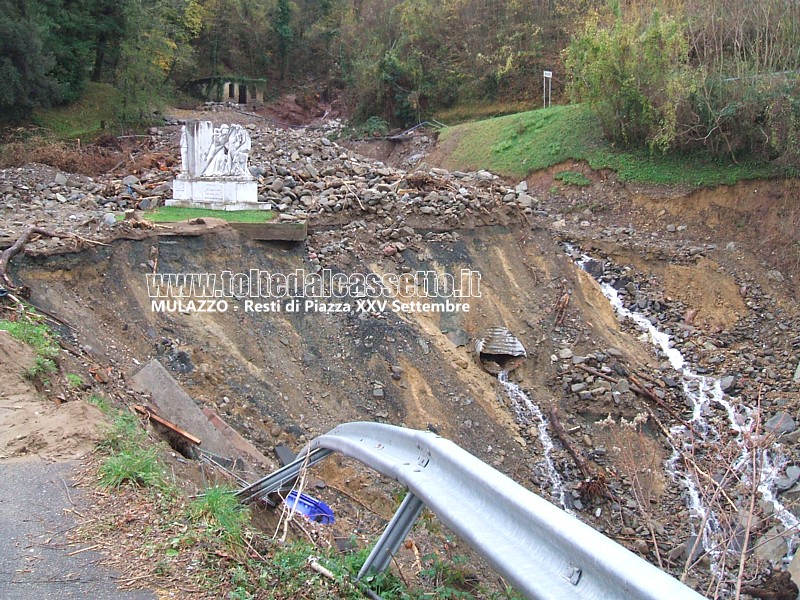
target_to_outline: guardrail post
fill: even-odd
[[[528,490],[452,442],[430,433],[375,423],[346,423],[313,440],[293,463],[239,491],[237,495],[241,502],[249,502],[280,489],[288,489],[304,465],[310,466],[334,451],[354,459],[405,486],[408,493],[359,572],[357,580],[371,571],[384,572],[422,510],[424,502],[446,527],[465,541],[504,577],[506,581],[527,598],[538,600],[676,600],[704,600],[701,595],[614,541]]]
[[[373,570],[380,573],[387,569],[393,557],[416,521],[424,507],[424,503],[419,498],[409,491],[400,505],[392,519],[387,526],[384,532],[367,558],[356,578],[356,582],[369,572]]]
[[[310,467],[334,452],[329,449],[318,448],[305,455],[299,456],[292,462],[271,474],[237,491],[235,495],[241,502],[248,503],[264,497],[273,492],[280,491],[292,485],[301,470],[305,467]]]

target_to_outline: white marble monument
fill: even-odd
[[[167,206],[189,207],[231,211],[252,209],[261,210],[272,208],[269,203],[258,202],[256,180],[249,172],[247,164],[251,143],[248,132],[241,126],[223,124],[215,128],[210,121],[188,121],[183,127],[181,139],[182,170],[173,183],[173,199],[165,201]]]

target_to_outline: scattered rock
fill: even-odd
[[[731,392],[734,388],[737,380],[736,376],[732,375],[728,375],[721,378],[720,381],[721,388],[723,392],[727,393]]]
[[[788,547],[778,527],[773,527],[762,536],[755,543],[754,555],[759,559],[774,564],[781,560],[788,553]]]
[[[793,418],[788,414],[784,412],[778,412],[769,419],[766,422],[764,426],[767,431],[773,432],[777,435],[788,434],[793,432],[796,428],[796,424]]]
[[[626,393],[630,391],[630,384],[628,380],[622,377],[614,387],[614,390],[622,394]]]
[[[783,274],[779,271],[774,269],[767,271],[766,275],[769,280],[780,283],[785,281]]]
[[[800,587],[800,553],[796,553],[794,557],[788,566],[787,570],[796,586]]]

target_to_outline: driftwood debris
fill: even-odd
[[[0,277],[2,277],[3,284],[9,289],[13,290],[18,289],[13,284],[7,274],[8,265],[11,259],[22,251],[24,247],[34,235],[38,235],[50,237],[60,237],[55,233],[39,227],[29,226],[23,233],[14,243],[0,254]]]
[[[609,375],[597,370],[582,364],[578,364],[576,367],[594,376],[599,377],[616,385],[618,382],[618,380]]]
[[[601,469],[589,461],[577,448],[559,419],[557,407],[553,406],[549,414],[550,422],[556,436],[571,456],[581,473],[583,478],[578,487],[581,498],[586,501],[602,498],[606,498],[613,501],[618,500],[608,487],[605,474]]]
[[[34,236],[38,236],[64,238],[73,238],[78,244],[97,245],[106,245],[101,242],[93,241],[73,233],[61,232],[55,232],[39,227],[33,226],[29,226],[14,243],[0,254],[0,278],[4,286],[10,290],[17,290],[8,276],[7,271],[10,260],[22,251],[24,247]]]
[[[555,319],[555,326],[559,326],[563,324],[566,316],[571,297],[571,293],[568,291],[562,295],[556,303],[554,310],[556,318]]]
[[[551,424],[555,434],[561,443],[571,456],[584,478],[593,478],[596,474],[595,470],[591,468],[589,461],[578,451],[559,419],[557,407],[554,406],[551,410],[549,415]]]
[[[697,433],[689,422],[682,418],[675,410],[670,407],[654,393],[654,392],[635,376],[631,375],[628,380],[632,383],[631,390],[651,400],[652,401],[669,414],[684,427],[694,435],[697,435]]]
[[[665,411],[689,431],[696,435],[697,433],[689,423],[655,394],[652,389],[644,384],[637,376],[631,375],[628,378],[631,384],[631,391],[640,395],[650,400]],[[594,376],[599,377],[616,385],[618,380],[608,375],[590,367],[581,364],[576,366],[580,369]],[[653,381],[653,379],[640,374],[639,377]]]

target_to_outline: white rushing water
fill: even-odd
[[[657,328],[646,316],[626,308],[616,289],[606,283],[601,283],[601,289],[621,320],[630,319],[640,329],[680,375],[683,393],[692,410],[692,417],[688,423],[700,439],[695,439],[685,425],[674,425],[670,430],[672,454],[666,463],[666,472],[683,487],[686,504],[690,512],[692,534],[700,535],[703,549],[711,557],[711,572],[722,578],[719,561],[727,545],[730,532],[721,526],[719,515],[703,496],[695,469],[689,467],[684,457],[698,458],[703,454],[710,461],[726,459],[721,454],[727,441],[709,418],[712,406],[716,405],[722,409],[727,418],[726,426],[732,431],[736,455],[731,463],[733,472],[731,479],[739,478],[748,487],[755,482],[762,499],[772,504],[774,513],[785,529],[796,534],[800,525],[800,520],[779,501],[776,492],[776,483],[785,467],[787,460],[779,443],[773,443],[768,449],[759,448],[754,462],[752,441],[756,433],[756,410],[741,403],[734,405],[724,396],[719,379],[698,374],[691,370],[682,354],[672,344],[671,337]],[[795,544],[790,541],[786,561],[792,558]],[[590,257],[584,255],[578,264],[581,268]],[[571,255],[575,250],[568,248]]]
[[[538,433],[538,438],[543,449],[543,463],[549,480],[551,484],[551,497],[558,501],[561,507],[568,511],[565,488],[562,478],[556,469],[552,457],[552,453],[554,446],[548,431],[548,422],[541,410],[520,387],[508,379],[508,371],[503,370],[499,373],[497,377],[513,406],[519,423],[526,425],[535,423]]]

